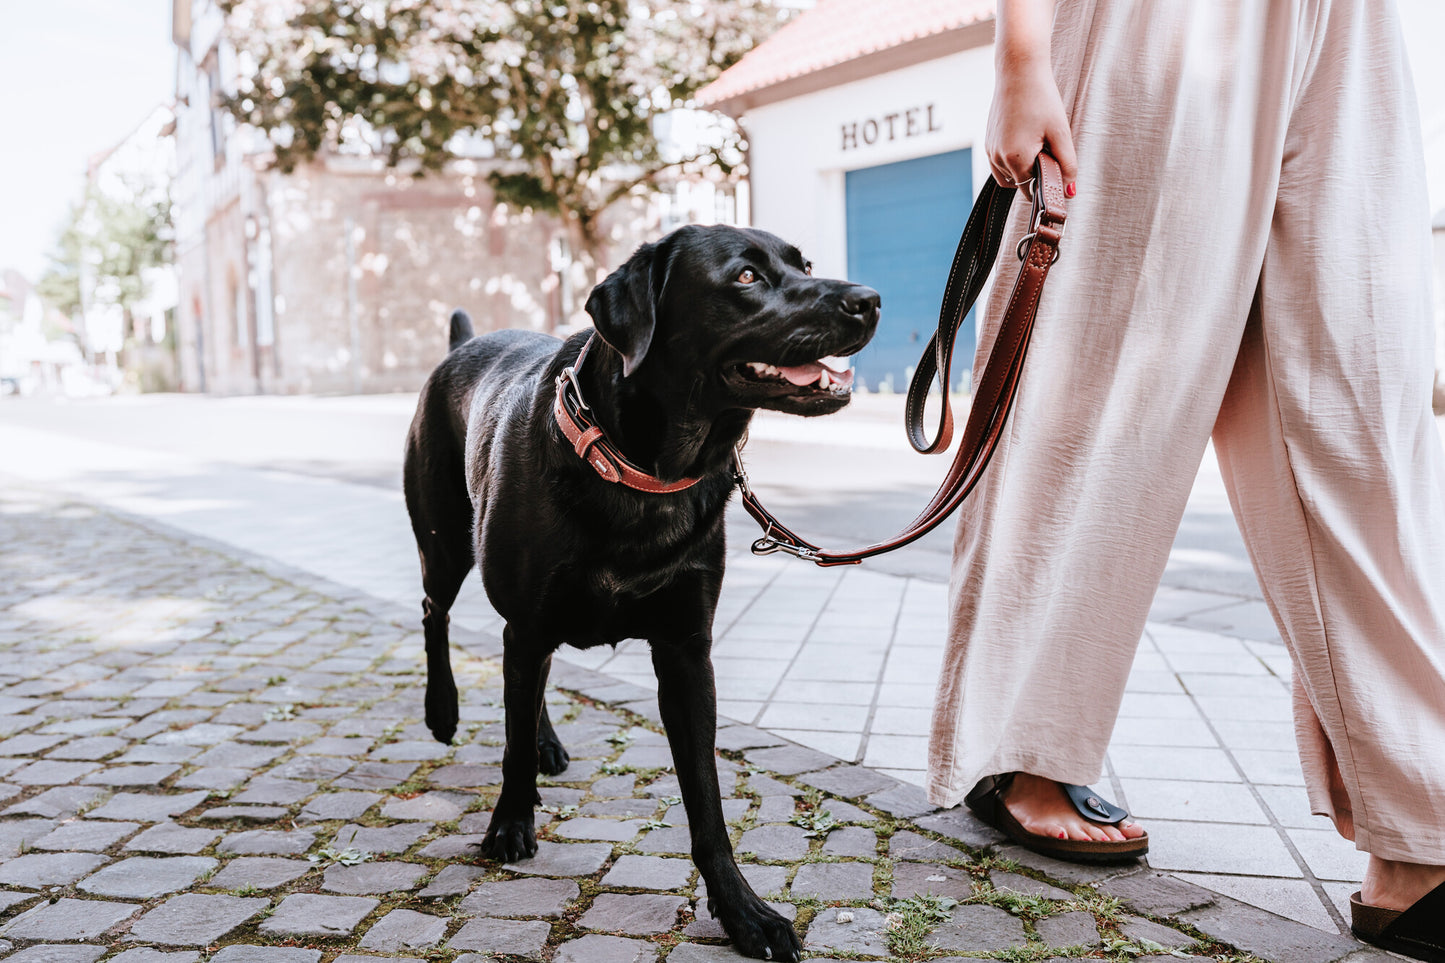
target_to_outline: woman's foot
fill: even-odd
[[[1093,822],[1082,817],[1057,781],[1021,772],[1015,775],[1003,795],[1003,801],[1010,814],[1029,832],[1060,839],[1107,841],[1118,841],[1142,837],[1145,832],[1143,828],[1127,819],[1116,826]]]
[[[1371,855],[1360,891],[1360,900],[1366,905],[1401,911],[1407,909],[1422,897],[1445,882],[1445,866],[1433,866],[1389,860]]]

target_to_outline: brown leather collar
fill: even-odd
[[[590,465],[603,479],[643,492],[662,494],[682,491],[696,484],[700,479],[688,478],[669,483],[645,472],[626,459],[607,438],[602,428],[588,417],[589,408],[582,396],[578,374],[596,336],[595,332],[584,345],[576,360],[556,378],[554,417],[563,434],[573,446],[576,454]]]

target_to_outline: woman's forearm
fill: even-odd
[[[1050,59],[1050,41],[1055,0],[1000,0],[997,9],[995,48],[996,69],[1000,71],[1047,65]]]
[[[1046,147],[1060,163],[1070,197],[1075,190],[1076,160],[1069,124],[1052,71],[1051,41],[1054,0],[999,0],[995,40],[996,86],[989,116],[985,148],[994,177],[1003,185],[1022,184],[1029,179],[1035,156]]]

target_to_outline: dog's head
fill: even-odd
[[[691,224],[643,247],[592,291],[586,305],[600,337],[623,357],[624,376],[642,379],[664,395],[685,392],[690,401],[718,408],[767,408],[803,415],[824,415],[846,406],[851,396],[852,373],[840,359],[863,349],[877,328],[880,298],[876,290],[849,282],[812,277],[810,264],[797,249],[766,231]]]

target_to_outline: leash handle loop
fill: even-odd
[[[1060,166],[1052,156],[1041,152],[1035,160],[1031,229],[1018,246],[1021,267],[984,370],[978,377],[962,439],[949,471],[924,510],[897,537],[849,552],[827,552],[793,534],[762,506],[746,482],[739,455],[734,454],[744,507],[764,530],[764,536],[753,543],[754,554],[782,552],[825,566],[861,563],[862,559],[895,550],[925,535],[948,517],[976,486],[997,447],[1017,391],[1043,283],[1058,256],[1067,216],[1067,203]],[[948,392],[955,336],[982,290],[996,260],[1016,188],[1003,188],[991,176],[982,188],[960,238],[944,292],[937,329],[923,352],[906,396],[905,426],[911,446],[922,454],[940,453],[951,443],[954,427]],[[938,430],[930,441],[923,427],[925,402],[935,378],[942,392]]]

